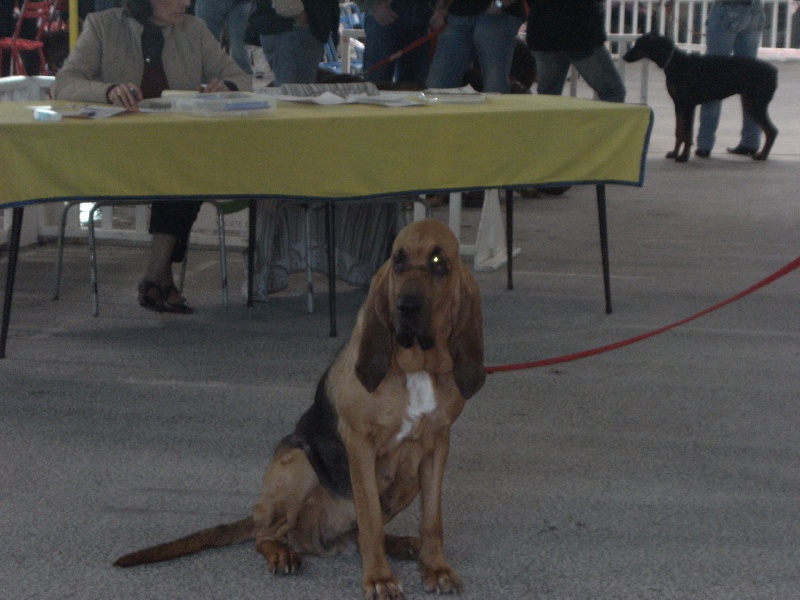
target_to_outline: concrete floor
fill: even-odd
[[[273,578],[250,543],[165,564],[122,571],[110,564],[121,553],[245,515],[254,503],[270,451],[309,403],[317,379],[343,339],[328,338],[327,304],[321,292],[317,314],[306,315],[301,275],[287,293],[249,309],[235,295],[230,309],[221,308],[214,249],[194,249],[185,288],[198,313],[188,318],[147,313],[134,302],[146,249],[128,246],[101,247],[101,314],[92,318],[85,246],[68,247],[61,301],[49,300],[55,245],[47,244],[21,252],[8,353],[0,365],[0,592],[3,599],[350,599],[360,597],[360,561],[356,555],[307,560],[300,577]],[[800,272],[795,271],[754,294],[670,332],[613,352],[550,367],[492,375],[455,426],[445,493],[446,544],[452,564],[463,577],[466,599],[800,599]],[[736,99],[725,102],[718,146],[711,159],[677,164],[662,157],[672,145],[673,114],[660,71],[652,69],[650,100],[656,114],[644,186],[608,188],[614,314],[604,314],[593,188],[573,188],[565,195],[516,203],[516,240],[523,250],[515,263],[515,290],[505,290],[505,272],[477,274],[483,292],[487,364],[523,362],[592,348],[641,334],[694,314],[747,288],[796,258],[800,247],[800,64],[781,64],[780,87],[771,112],[781,132],[770,160],[762,164],[723,153],[736,143],[740,117]],[[339,296],[340,332],[348,332],[364,293],[345,289]],[[410,598],[424,598],[415,564],[393,563]],[[417,514],[412,508],[389,527],[395,533],[414,531]],[[232,291],[242,283],[241,258],[232,253],[229,264]],[[477,212],[465,210],[464,241],[473,238]],[[629,85],[629,98],[639,98],[635,81]]]

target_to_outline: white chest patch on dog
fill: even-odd
[[[408,391],[408,402],[407,411],[400,430],[396,437],[397,441],[401,441],[407,437],[422,416],[434,410],[437,407],[435,393],[431,376],[425,371],[419,371],[419,372],[408,374],[406,386]]]

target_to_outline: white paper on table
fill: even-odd
[[[401,93],[382,93],[376,96],[372,96],[362,93],[357,94],[341,95],[326,91],[316,96],[295,96],[279,95],[278,98],[282,101],[316,104],[316,105],[329,106],[347,104],[369,104],[389,107],[418,106],[423,105],[411,95],[405,92]]]

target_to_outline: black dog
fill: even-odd
[[[752,117],[765,133],[765,143],[763,148],[752,157],[757,160],[766,160],[779,132],[768,116],[768,106],[777,88],[777,69],[772,65],[757,59],[746,57],[689,54],[677,48],[672,40],[652,31],[638,38],[633,47],[624,54],[623,60],[630,63],[645,58],[652,60],[665,72],[668,91],[674,102],[676,117],[676,141],[674,150],[667,154],[667,158],[673,158],[678,162],[688,161],[692,141],[695,106],[713,100],[720,100],[740,93],[743,110]]]

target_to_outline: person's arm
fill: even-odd
[[[102,40],[102,35],[97,25],[94,12],[86,18],[80,36],[61,69],[57,73],[51,92],[53,99],[92,102],[108,102],[107,91],[117,82],[105,82],[101,80]]]
[[[452,0],[436,0],[434,7],[434,11],[429,24],[430,30],[437,30],[442,28],[446,25],[446,20]]]
[[[252,77],[245,73],[225,51],[216,40],[209,30],[206,28],[201,31],[202,39],[201,43],[202,53],[202,60],[203,84],[211,85],[214,89],[207,87],[206,91],[223,91],[218,85],[223,82],[229,90],[252,91]]]
[[[391,7],[391,0],[380,0],[371,8],[370,13],[375,20],[380,24],[384,26],[390,25],[398,19],[398,15]]]

